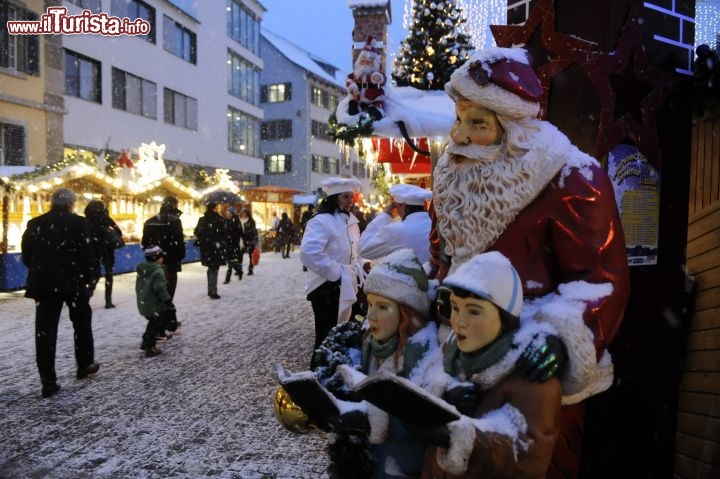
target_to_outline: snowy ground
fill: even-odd
[[[175,299],[182,331],[162,347],[163,355],[146,359],[139,347],[146,320],[139,315],[135,306],[133,273],[117,276],[113,299],[118,308],[105,311],[102,297],[104,282],[99,284],[99,292],[92,300],[96,360],[103,365],[94,379],[76,381],[71,324],[64,307],[60,324],[56,365],[61,391],[53,398],[41,399],[34,344],[34,301],[23,297],[23,291],[0,294],[0,478],[188,478],[207,477],[253,479],[266,478],[328,478],[323,433],[293,434],[282,427],[273,416],[273,397],[277,384],[271,363],[281,360],[288,368],[297,371],[307,369],[314,335],[311,307],[303,292],[303,273],[296,251],[289,260],[271,252],[264,254],[254,276],[219,286],[220,300],[210,300],[206,293],[205,268],[196,263],[183,266]],[[221,269],[221,284],[226,268]]]

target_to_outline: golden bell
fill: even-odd
[[[278,386],[275,394],[274,403],[274,411],[277,419],[287,429],[295,433],[307,433],[317,429],[315,425],[311,424],[307,414],[296,404],[292,400],[287,392],[282,386]]]

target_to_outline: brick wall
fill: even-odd
[[[357,55],[359,48],[360,50],[370,34],[378,41],[382,42],[381,68],[384,72],[387,61],[387,53],[386,49],[387,41],[387,32],[390,21],[389,3],[386,7],[369,6],[357,7],[352,10],[355,22],[355,26],[353,30],[353,41],[355,45],[352,52],[353,64]]]

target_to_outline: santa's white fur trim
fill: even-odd
[[[466,416],[463,416],[458,420],[448,423],[448,428],[450,432],[450,449],[437,448],[437,457],[438,465],[444,470],[452,474],[462,474],[467,470],[468,462],[473,449],[477,432],[472,419]]]
[[[389,432],[389,415],[384,411],[369,403],[367,404],[368,412],[368,421],[370,425],[370,432],[367,440],[372,444],[379,444],[384,442],[387,440]]]
[[[566,347],[568,358],[566,369],[560,378],[564,392],[563,404],[572,404],[608,388],[612,383],[612,363],[607,352],[608,358],[603,362],[598,362],[593,333],[586,325],[583,318],[587,305],[586,301],[598,300],[612,293],[612,285],[608,283],[592,284],[582,281],[559,285],[558,292],[525,302],[523,316],[528,315],[537,321],[549,323],[555,328]]]

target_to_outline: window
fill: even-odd
[[[262,87],[261,94],[261,102],[266,103],[277,103],[291,101],[291,83],[281,83],[279,84],[266,85]]]
[[[283,139],[292,137],[292,120],[272,120],[262,124],[261,139],[266,140],[272,140]]]
[[[39,35],[9,35],[7,28],[7,21],[27,20],[28,21],[38,21],[39,17],[37,13],[18,7],[9,5],[8,0],[0,0],[0,66],[5,68],[32,75],[39,75]]]
[[[156,37],[155,33],[156,27],[155,21],[156,15],[154,8],[141,0],[111,0],[111,11],[112,15],[121,18],[127,17],[132,21],[139,19],[147,21],[150,25],[150,33],[143,35],[135,35],[138,37],[143,38],[147,41],[154,44],[156,43]]]
[[[259,40],[260,22],[253,14],[243,6],[239,0],[227,0],[227,35],[232,39],[255,54],[259,53]]]
[[[251,156],[256,156],[258,149],[260,124],[259,120],[239,110],[229,107],[228,110],[228,148],[231,151]]]
[[[366,176],[366,168],[364,163],[362,162],[353,162],[352,165],[352,172],[354,177],[361,178],[365,178]]]
[[[330,131],[328,125],[325,123],[313,120],[312,119],[311,126],[311,135],[319,139],[326,140],[330,141]]]
[[[164,49],[189,62],[196,65],[196,34],[176,22],[168,16],[164,16],[163,20],[163,43]]]
[[[101,12],[101,0],[67,0],[71,3],[74,4],[83,9],[87,9],[96,14]],[[56,2],[59,3],[61,2]]]
[[[155,83],[136,76],[116,68],[112,68],[112,104],[113,108],[127,111],[139,115],[154,119],[157,119],[157,88]]]
[[[323,158],[321,155],[317,155],[313,154],[311,158],[312,164],[312,171],[320,173],[323,169]]]
[[[274,154],[265,156],[265,171],[267,174],[280,173],[286,173],[291,172],[291,155],[281,154]]]
[[[4,165],[21,166],[25,165],[25,128],[17,125],[0,123],[0,165]]]
[[[312,87],[311,92],[311,103],[319,107],[324,107],[323,103],[324,93],[320,88],[316,87]]]
[[[240,56],[229,50],[228,53],[228,93],[256,106],[260,105],[259,90],[259,71],[255,66],[249,63]]]
[[[100,62],[70,50],[65,49],[65,94],[98,103],[101,103],[101,83]]]
[[[164,88],[164,119],[165,123],[176,125],[192,130],[197,130],[197,100],[167,88]]]
[[[326,157],[318,155],[312,155],[311,159],[312,163],[312,171],[314,172],[330,174],[339,174],[339,167],[340,163],[337,158]]]

